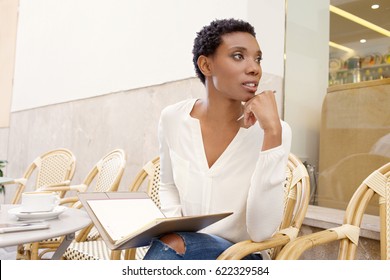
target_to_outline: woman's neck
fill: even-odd
[[[237,123],[237,119],[243,114],[243,106],[240,101],[233,100],[217,96],[212,94],[208,94],[206,98],[198,100],[195,105],[190,115],[202,121],[212,122],[216,122],[220,124]]]

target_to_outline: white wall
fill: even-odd
[[[318,166],[318,158],[319,134],[322,102],[327,91],[328,81],[328,65],[329,49],[328,45],[329,37],[329,0],[289,0],[287,6],[286,38],[285,99],[285,120],[289,123],[292,128],[293,134],[292,151],[303,160],[307,160],[310,163]]]
[[[9,127],[11,102],[13,82],[16,36],[17,22],[18,14],[17,16],[18,0],[2,0],[0,3],[0,128]]]
[[[152,85],[194,76],[191,55],[192,45],[196,32],[205,24],[215,18],[224,17],[246,18],[246,2],[230,0],[217,1],[202,0],[192,1],[170,0],[142,0],[137,1],[119,0],[114,1],[104,0],[64,0],[21,0],[19,21],[14,94],[13,98],[12,111],[94,96],[102,94]]]
[[[253,0],[248,0],[248,21],[252,23],[256,29],[256,36],[262,51],[263,59],[261,63],[263,71],[263,76],[258,91],[267,90],[275,90],[278,104],[279,114],[283,120],[284,118],[284,97],[283,82],[284,72],[285,24],[285,1]]]
[[[21,0],[20,2],[13,98],[11,111],[15,111],[126,90],[158,84],[194,76],[191,51],[194,37],[201,27],[214,19],[232,17],[246,19],[253,13],[248,10],[248,1],[252,6],[255,1],[231,0],[199,0],[193,1],[171,0],[139,0],[135,1],[121,0],[112,1],[106,0],[33,0]],[[262,17],[273,13],[275,22],[284,22],[284,1],[278,0],[268,5],[262,0]],[[283,35],[284,31],[279,28],[267,34],[267,41],[277,43],[279,50],[284,46]],[[256,28],[267,25],[259,17],[254,24]],[[274,71],[272,64],[269,70],[281,74],[283,66],[279,61],[278,69]],[[279,3],[278,10],[274,10],[275,2]]]
[[[284,35],[285,31],[285,1],[277,0],[278,1],[260,0],[248,0],[248,21],[254,25],[256,29],[256,35],[263,53],[262,67],[265,72],[282,77],[284,76],[284,49],[285,45],[284,43],[285,39]]]
[[[230,17],[254,20],[255,29],[268,25],[261,18],[272,13],[274,22],[284,22],[284,0],[278,0],[268,5],[265,0],[258,1],[258,5],[262,5],[261,12],[262,16],[258,19],[252,17],[252,10],[247,7],[257,1],[250,0],[199,0],[193,1],[171,0],[118,0],[114,1],[104,0],[66,0],[20,0],[16,63],[12,108],[12,112],[66,101],[79,99],[173,81],[194,76],[191,53],[193,40],[198,30],[213,19]],[[270,27],[271,31],[267,35],[267,42],[272,42],[280,50],[284,45],[284,29]],[[282,76],[283,64],[269,61],[264,61],[266,71]],[[280,51],[274,58],[281,57]],[[274,8],[276,2],[278,9]]]

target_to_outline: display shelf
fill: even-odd
[[[356,83],[365,81],[376,80],[382,79],[390,77],[390,64],[385,64],[369,65],[364,67],[351,69],[344,69],[346,68],[335,70],[329,70],[329,86],[331,86],[343,84]]]

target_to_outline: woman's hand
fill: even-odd
[[[249,127],[253,125],[258,121],[260,126],[264,131],[264,135],[263,150],[264,150],[278,146],[281,144],[281,124],[278,112],[277,107],[274,91],[269,90],[259,93],[261,94],[256,95],[244,104],[244,126]]]

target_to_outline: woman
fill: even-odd
[[[167,216],[196,215],[233,211],[232,215],[214,224],[197,233],[185,232],[170,233],[154,240],[144,259],[215,259],[226,249],[234,243],[247,239],[260,241],[270,237],[280,224],[283,210],[283,186],[285,179],[285,170],[291,142],[291,131],[289,125],[279,119],[274,91],[265,91],[260,94],[255,95],[262,74],[261,61],[262,53],[255,37],[254,28],[248,23],[240,20],[228,19],[214,21],[199,32],[194,42],[193,53],[193,61],[197,75],[205,86],[207,95],[205,99],[186,100],[165,108],[161,114],[159,129],[161,169],[161,180],[160,195],[162,209]],[[251,254],[247,259],[260,258]]]

